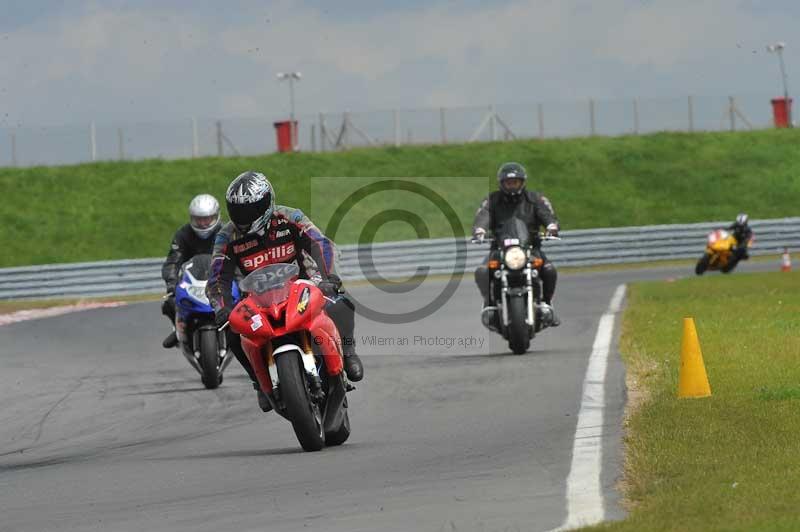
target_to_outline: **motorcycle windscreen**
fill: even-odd
[[[182,271],[187,272],[188,271],[195,280],[200,281],[208,280],[211,264],[211,255],[207,254],[200,254],[193,257],[182,266]]]
[[[299,278],[299,267],[293,263],[280,263],[265,266],[252,272],[239,283],[240,289],[249,293],[252,298],[259,306],[266,307],[283,302],[287,299],[292,283]]]
[[[526,222],[514,216],[505,222],[499,225],[496,234],[498,244],[503,247],[515,246],[516,245],[526,247],[531,243],[531,234]]]

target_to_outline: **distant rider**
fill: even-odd
[[[733,251],[734,257],[734,265],[741,260],[746,260],[749,258],[748,249],[748,243],[753,236],[753,232],[749,225],[749,216],[745,213],[738,214],[734,223],[728,227],[736,240],[737,244]]]
[[[169,318],[173,326],[173,330],[162,342],[163,348],[171,348],[176,346],[178,342],[174,327],[176,314],[175,299],[175,289],[179,280],[179,272],[182,265],[197,254],[212,254],[215,237],[221,226],[220,219],[220,207],[218,201],[212,196],[208,194],[201,194],[194,197],[189,205],[189,214],[190,222],[179,228],[172,239],[170,250],[162,267],[162,277],[166,285],[166,295],[162,304],[162,313]]]
[[[537,192],[526,190],[527,173],[523,166],[514,162],[507,162],[500,167],[497,174],[499,190],[491,193],[483,200],[476,214],[473,226],[473,237],[481,242],[489,232],[496,235],[499,228],[515,217],[526,222],[532,235],[537,235],[533,243],[535,255],[543,259],[543,265],[540,272],[543,284],[543,301],[552,307],[552,300],[556,289],[557,273],[555,266],[550,262],[540,248],[541,242],[538,236],[540,226],[545,226],[548,235],[557,236],[559,231],[559,223],[550,201],[543,195]],[[490,280],[491,273],[485,263],[475,270],[475,279],[484,300],[484,308],[486,312],[493,312],[485,308],[491,307]],[[553,320],[551,326],[560,326],[560,321],[553,310]],[[494,316],[488,321],[494,323]],[[497,253],[494,248],[490,255]]]
[[[274,188],[262,173],[248,170],[235,178],[228,187],[226,195],[227,209],[231,222],[225,224],[216,237],[207,292],[211,304],[215,310],[215,318],[218,328],[226,323],[234,306],[231,289],[237,270],[244,275],[269,264],[291,262],[300,266],[301,277],[314,281],[329,301],[325,309],[338,328],[341,337],[345,371],[349,380],[358,381],[364,377],[362,363],[355,352],[354,323],[354,305],[346,296],[335,268],[337,252],[333,243],[298,209],[275,204]],[[228,345],[249,375],[258,394],[259,404],[264,411],[269,411],[271,406],[261,391],[252,368],[241,346],[241,338],[228,328]]]

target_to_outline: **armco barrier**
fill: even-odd
[[[559,266],[579,266],[700,257],[707,233],[712,229],[724,226],[730,222],[700,223],[563,231],[561,241],[547,241],[543,248],[548,257]],[[0,299],[32,299],[158,293],[164,289],[160,274],[163,258],[154,258],[20,267],[0,269]],[[475,268],[486,256],[489,248],[450,238],[381,243],[361,246],[341,246],[340,272],[344,280],[380,279],[404,279],[416,274],[459,274]],[[787,246],[790,250],[800,249],[800,217],[751,221],[756,239],[751,255],[778,254]]]

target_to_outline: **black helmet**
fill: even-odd
[[[234,179],[228,187],[226,194],[227,211],[231,220],[242,233],[254,233],[264,229],[273,213],[275,204],[274,197],[274,191],[271,184],[263,174],[255,171],[246,171]]]
[[[735,225],[738,227],[743,228],[747,226],[749,221],[749,216],[745,213],[742,213],[738,214],[735,221]]]
[[[525,188],[527,177],[526,169],[518,163],[514,162],[509,162],[502,165],[498,170],[497,177],[500,190],[509,196],[519,196]]]

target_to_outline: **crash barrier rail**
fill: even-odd
[[[562,240],[545,242],[543,248],[548,258],[559,266],[580,266],[629,263],[701,257],[709,230],[726,226],[729,222],[702,223],[628,227],[565,231],[561,233]],[[164,286],[161,276],[162,258],[154,258],[17,267],[0,269],[0,300],[129,295],[161,292]],[[486,257],[489,247],[472,244],[468,239],[433,239],[341,246],[340,274],[344,280],[406,279],[416,275],[432,275],[461,274],[478,266]],[[800,217],[751,221],[756,239],[750,255],[767,255],[800,248]]]

